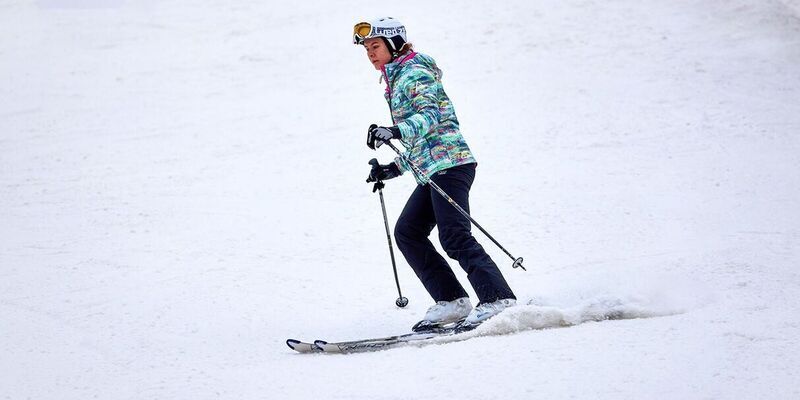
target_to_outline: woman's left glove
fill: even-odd
[[[401,175],[402,174],[398,167],[396,163],[393,162],[389,164],[383,165],[378,163],[377,159],[374,158],[369,161],[369,163],[372,167],[368,177],[366,181],[367,183],[391,179]]]
[[[391,139],[401,139],[401,132],[396,126],[388,127],[380,127],[375,124],[371,124],[368,130],[367,145],[369,148],[374,150],[380,147],[385,141],[387,142]]]

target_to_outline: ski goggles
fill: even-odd
[[[366,39],[378,37],[392,38],[393,36],[401,35],[405,41],[405,27],[401,25],[393,26],[377,26],[367,22],[362,22],[355,25],[353,31],[353,44],[363,44]]]
[[[362,22],[355,25],[353,29],[353,43],[361,45],[364,41],[366,39],[373,37],[372,32],[372,25],[367,22]]]

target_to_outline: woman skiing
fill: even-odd
[[[386,17],[354,25],[354,44],[364,45],[369,60],[376,70],[380,70],[386,84],[385,97],[388,102],[393,122],[392,126],[371,125],[368,130],[367,145],[374,150],[390,139],[399,139],[406,149],[405,156],[420,169],[424,176],[418,176],[401,156],[386,165],[374,164],[366,182],[391,179],[411,170],[419,184],[409,198],[396,224],[394,232],[399,249],[436,303],[428,309],[423,320],[413,327],[418,331],[456,322],[466,327],[475,326],[516,303],[516,298],[497,266],[471,234],[470,221],[430,187],[428,180],[435,182],[469,213],[468,195],[476,173],[476,161],[459,130],[459,124],[452,105],[442,86],[441,71],[431,57],[414,51],[411,44],[407,42],[405,27],[396,19]],[[434,226],[438,227],[440,243],[449,257],[459,262],[478,297],[479,304],[473,309],[468,296],[445,259],[436,250],[428,238]]]

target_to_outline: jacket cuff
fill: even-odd
[[[397,138],[407,142],[411,142],[411,138],[413,137],[414,133],[412,128],[404,121],[396,125],[396,126],[401,136]]]
[[[398,168],[400,174],[401,176],[404,172],[409,170],[408,166],[407,166],[402,158],[398,156],[398,157],[395,158],[394,163]]]

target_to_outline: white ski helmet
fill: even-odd
[[[384,38],[391,53],[395,56],[407,42],[406,30],[403,24],[399,21],[391,17],[381,17],[368,22],[362,22],[355,25],[353,31],[353,44],[362,45],[366,39],[378,37]]]

